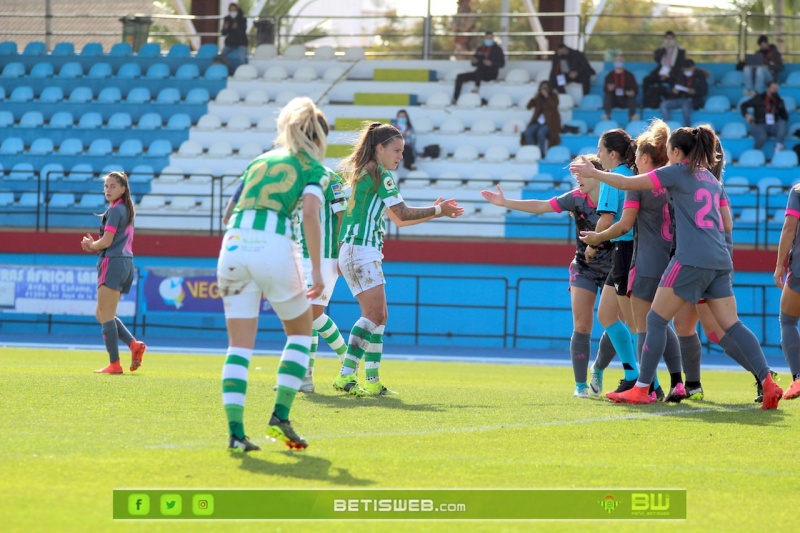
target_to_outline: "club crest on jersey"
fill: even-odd
[[[395,185],[393,181],[392,177],[386,177],[384,180],[384,185],[387,190],[395,189]]]

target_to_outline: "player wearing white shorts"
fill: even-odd
[[[441,197],[431,207],[412,207],[406,205],[389,170],[396,169],[401,160],[405,142],[401,132],[395,127],[374,122],[363,128],[353,153],[341,164],[349,171],[348,180],[351,190],[340,236],[339,267],[353,295],[359,300],[361,316],[351,330],[344,362],[339,375],[334,382],[334,388],[355,395],[384,395],[390,392],[379,380],[379,369],[383,347],[383,335],[388,315],[382,268],[382,248],[385,229],[383,217],[386,213],[397,226],[408,226],[443,216],[454,218],[461,216],[463,209],[457,206],[455,200],[442,201]],[[362,356],[365,360],[366,383],[363,389],[359,386],[355,372]]]
[[[261,299],[264,295],[282,322],[287,338],[278,370],[275,407],[267,426],[267,436],[285,442],[290,448],[303,449],[308,443],[295,432],[289,421],[291,405],[307,371],[313,323],[308,299],[320,297],[324,289],[320,266],[321,232],[319,212],[328,183],[328,174],[320,162],[326,151],[328,127],[326,119],[309,98],[296,98],[285,106],[278,117],[276,145],[284,147],[261,155],[252,161],[242,176],[243,188],[223,239],[217,270],[217,278],[223,301],[229,338],[229,346],[222,374],[223,403],[229,426],[229,448],[246,452],[261,449],[245,435],[243,417],[248,381],[248,370],[256,337]],[[312,287],[307,289],[293,237],[294,214],[302,198],[302,223],[312,265]]]

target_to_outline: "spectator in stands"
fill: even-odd
[[[686,58],[686,51],[675,43],[675,35],[671,30],[664,33],[663,44],[654,51],[654,59],[657,66],[643,80],[643,107],[650,108],[658,108],[662,99],[669,92],[669,79],[680,71]]]
[[[505,56],[503,51],[494,39],[493,32],[487,31],[485,34],[483,43],[476,51],[470,63],[477,68],[474,72],[462,73],[457,76],[456,79],[453,101],[457,101],[460,95],[463,83],[467,81],[473,81],[475,85],[474,93],[478,90],[482,81],[492,81],[497,79],[499,71],[505,64]]]
[[[544,155],[548,146],[560,145],[561,117],[558,109],[559,98],[556,92],[552,90],[549,82],[542,81],[537,92],[527,104],[526,109],[533,109],[533,114],[527,127],[522,135],[521,142],[525,145],[538,145]]]
[[[688,59],[683,62],[683,69],[672,77],[670,81],[670,91],[661,103],[660,107],[662,118],[666,121],[670,120],[670,109],[681,108],[683,113],[683,126],[690,127],[692,110],[697,110],[703,107],[708,90],[707,80],[703,72],[697,70],[693,60]]]
[[[745,119],[750,125],[751,133],[754,139],[754,147],[759,150],[765,143],[768,137],[774,137],[776,142],[775,147],[776,153],[783,149],[783,143],[787,133],[788,114],[783,100],[778,93],[778,83],[774,81],[768,83],[765,93],[756,95],[740,104],[740,110]],[[753,109],[752,115],[747,111]]]
[[[403,151],[403,166],[408,170],[416,170],[415,162],[416,156],[415,142],[416,140],[415,132],[407,112],[403,108],[397,112],[396,118],[391,120],[391,125],[395,127],[402,133],[405,143]]]
[[[590,90],[591,78],[596,73],[592,68],[587,59],[583,53],[568,47],[563,43],[558,45],[556,52],[552,59],[552,65],[549,79],[551,87],[555,87],[561,94],[565,93],[566,84],[573,82],[582,84],[584,95],[589,94]]]
[[[229,58],[233,71],[239,66],[248,62],[248,51],[247,22],[242,11],[236,3],[229,4],[229,14],[224,18],[221,34],[226,37],[221,54]]]
[[[605,77],[604,86],[604,113],[603,120],[609,120],[612,108],[627,108],[630,120],[638,120],[639,116],[637,113],[637,103],[638,85],[632,73],[624,68],[624,58],[621,53],[614,56],[614,69]]]
[[[758,40],[758,44],[759,48],[754,55],[757,60],[760,53],[761,56],[760,60],[762,64],[758,65],[749,65],[745,63],[743,69],[745,88],[744,94],[748,96],[764,93],[765,89],[767,83],[773,80],[777,81],[778,75],[784,68],[781,54],[774,44],[770,44],[767,35],[761,35]]]

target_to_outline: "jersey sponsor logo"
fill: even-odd
[[[345,195],[341,184],[339,183],[332,183],[331,186],[331,190],[335,198],[338,200],[344,199]]]

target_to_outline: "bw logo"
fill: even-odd
[[[670,498],[668,494],[660,493],[631,493],[631,511],[667,511],[670,507]]]

